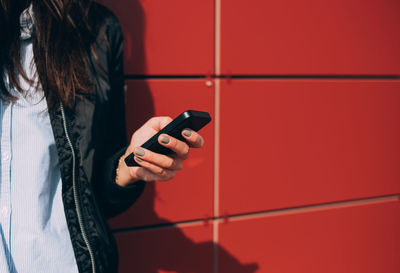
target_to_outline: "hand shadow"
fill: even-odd
[[[182,273],[213,273],[214,256],[216,252],[218,259],[218,272],[243,273],[252,273],[257,271],[258,265],[254,263],[250,264],[243,264],[223,247],[211,241],[197,243],[184,234],[182,230],[166,219],[159,217],[155,211],[154,204],[157,197],[154,183],[148,183],[144,192],[135,205],[126,212],[110,221],[112,226],[137,226],[132,228],[114,230],[119,249],[120,263],[120,273],[136,272],[143,273],[173,272]],[[125,62],[129,68],[128,73],[141,76],[147,73],[145,45],[145,16],[141,1],[137,0],[125,1],[116,6],[111,0],[103,0],[99,2],[106,5],[119,17],[124,32],[125,42]],[[126,109],[128,140],[131,134],[145,122],[154,115],[154,105],[149,87],[146,80],[138,79],[131,82],[130,87],[135,90],[127,90],[127,105]],[[150,222],[152,226],[148,226]]]
[[[217,243],[211,241],[201,242],[195,242],[185,234],[183,230],[191,232],[199,233],[198,237],[204,237],[204,233],[208,234],[211,238],[211,226],[206,221],[203,225],[189,225],[182,229],[164,218],[159,217],[154,209],[154,205],[156,196],[155,183],[148,183],[144,192],[135,205],[129,209],[126,213],[111,220],[111,224],[115,226],[125,226],[133,221],[137,223],[153,223],[150,225],[119,229],[114,230],[120,253],[120,273],[140,272],[151,273],[167,272],[188,273],[209,273],[213,272],[213,265],[217,257],[218,270],[216,272],[253,273],[259,269],[257,263],[245,264],[242,263],[227,250]]]

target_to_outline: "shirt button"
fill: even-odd
[[[8,161],[10,158],[10,154],[8,153],[3,153],[2,156],[3,161]]]
[[[9,212],[9,209],[6,207],[2,207],[0,210],[0,216],[3,218],[7,216]]]

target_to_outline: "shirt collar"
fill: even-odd
[[[34,23],[33,18],[32,4],[22,12],[19,19],[20,25],[21,36],[20,36],[22,40],[26,40],[31,38]]]

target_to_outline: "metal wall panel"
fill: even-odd
[[[101,0],[105,5],[115,12],[121,23],[125,40],[125,73],[132,75],[193,75],[197,74],[206,75],[214,73],[214,1],[210,0],[195,1],[175,0],[153,0],[149,1],[141,0],[124,1],[120,0]]]
[[[213,121],[200,131],[205,140],[205,146],[201,149],[191,149],[189,158],[184,163],[184,167],[171,182],[151,182],[147,184],[145,191],[136,203],[126,212],[110,221],[112,228],[122,228],[134,226],[153,225],[155,224],[206,218],[212,217],[213,209],[213,189],[214,123]],[[147,120],[153,116],[170,116],[174,118],[184,111],[189,109],[207,111],[214,118],[214,88],[206,86],[206,80],[128,80],[127,85],[127,113],[128,137]]]
[[[241,262],[258,268],[257,273],[276,273],[280,272],[301,273],[338,273],[352,273],[356,272],[371,273],[383,272],[388,273],[398,273],[400,266],[400,217],[400,200],[388,201],[306,211],[288,212],[267,215],[253,219],[232,220],[219,225],[219,244],[234,256],[239,258]],[[218,273],[243,272],[232,270],[231,264],[222,252],[218,257]]]
[[[356,75],[393,74],[400,75],[400,22],[400,2],[396,0],[379,1],[347,0],[326,1],[314,0],[301,1],[293,0],[277,0],[273,1],[255,0],[244,1],[240,0],[221,0],[221,56],[222,74],[289,75]]]
[[[400,81],[368,80],[231,80],[221,82],[220,161],[220,214],[227,215],[329,202],[400,193],[400,91]]]

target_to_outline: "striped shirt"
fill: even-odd
[[[0,273],[13,273],[38,272],[77,273],[78,269],[76,263],[64,212],[61,191],[62,186],[57,153],[46,101],[42,90],[34,93],[32,87],[20,77],[21,87],[28,92],[24,95],[20,94],[9,85],[5,75],[9,92],[18,98],[16,102],[0,101],[1,158],[0,179]],[[35,68],[32,61],[33,57],[31,35],[33,22],[30,9],[24,11],[20,17],[22,46],[21,50],[22,64],[27,74],[31,79],[35,79]]]

